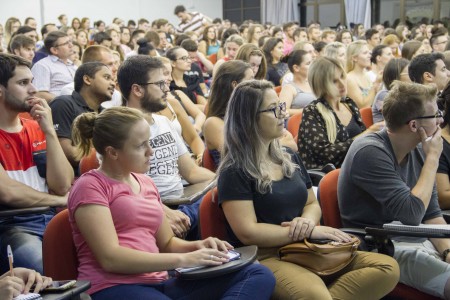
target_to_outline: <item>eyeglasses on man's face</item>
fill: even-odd
[[[259,111],[258,112],[258,113],[269,112],[273,112],[275,117],[276,118],[280,118],[284,116],[285,116],[286,112],[286,102],[283,102],[278,105],[272,108],[267,109]]]
[[[443,112],[440,110],[438,110],[434,115],[422,116],[416,117],[408,121],[407,124],[412,120],[423,119],[441,118],[443,118]]]
[[[143,86],[148,85],[155,85],[159,87],[161,91],[165,92],[165,86],[169,84],[169,81],[165,80],[161,80],[161,81],[154,82],[140,83],[139,85]]]

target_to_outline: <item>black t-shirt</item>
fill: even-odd
[[[289,151],[292,157],[292,161],[299,166],[290,179],[286,177],[278,181],[272,182],[272,193],[262,194],[256,191],[256,180],[249,177],[243,169],[229,168],[221,172],[218,179],[218,200],[220,206],[224,201],[237,200],[245,201],[252,200],[254,207],[257,220],[258,223],[280,224],[285,221],[290,221],[294,218],[300,216],[302,213],[308,197],[308,193],[307,189],[311,188],[312,184],[306,169],[297,154]],[[232,240],[230,242],[235,246],[241,246],[242,244],[234,234],[227,223],[227,229]]]
[[[187,87],[176,86],[175,81],[171,81],[170,88],[171,91],[176,90],[181,90],[190,98],[193,103],[197,104],[197,95],[204,96],[203,92],[199,84],[204,82],[202,72],[198,65],[192,62],[191,69],[183,74],[183,79]]]
[[[450,145],[444,138],[443,140],[443,150],[440,157],[439,162],[437,173],[441,173],[446,174],[450,176]]]
[[[85,101],[77,91],[73,91],[72,95],[62,95],[55,98],[50,104],[52,111],[52,117],[55,130],[58,138],[64,138],[71,139],[71,130],[72,124],[76,117],[81,114],[87,112],[92,112],[93,110],[89,108]]]

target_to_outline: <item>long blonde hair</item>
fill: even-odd
[[[340,70],[345,77],[346,74],[341,63],[336,59],[329,57],[319,57],[310,66],[308,74],[308,79],[314,94],[321,98],[334,94],[333,90],[335,89],[334,80],[335,73]],[[325,104],[318,102],[316,106],[326,125],[327,135],[329,142],[333,144],[335,142],[337,135],[337,122],[334,113]]]
[[[355,67],[355,62],[354,64],[353,58],[358,55],[362,52],[362,48],[368,43],[364,40],[357,40],[348,45],[347,50],[347,73],[352,71]]]

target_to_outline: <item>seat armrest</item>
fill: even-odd
[[[21,215],[38,214],[44,213],[51,210],[51,207],[47,206],[43,206],[45,207],[41,207],[21,208],[17,208],[13,209],[2,207],[0,210],[0,217],[8,217]]]

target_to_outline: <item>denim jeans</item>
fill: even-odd
[[[179,210],[189,217],[191,225],[190,230],[189,230],[185,239],[188,240],[196,240],[200,239],[199,226],[199,208],[200,204],[203,199],[204,198],[202,198],[191,204],[183,205],[179,205],[177,209]]]
[[[14,261],[14,267],[21,267],[33,269],[43,274],[42,255],[42,240],[45,229],[48,223],[55,214],[49,214],[16,216],[11,218],[1,220],[0,225],[0,269],[1,274],[9,270],[8,260],[6,255],[7,251],[7,245],[10,245],[13,253]]]
[[[238,299],[243,300],[247,299],[252,300],[256,299],[260,300],[269,299],[275,286],[275,280],[271,271],[267,268],[259,264],[252,264],[236,272],[218,277],[199,280],[185,280],[173,278],[159,284],[149,285],[129,284],[123,285],[119,285],[104,289],[91,295],[93,300],[102,300],[113,299],[118,300],[169,299],[193,299],[198,300],[205,299]]]

